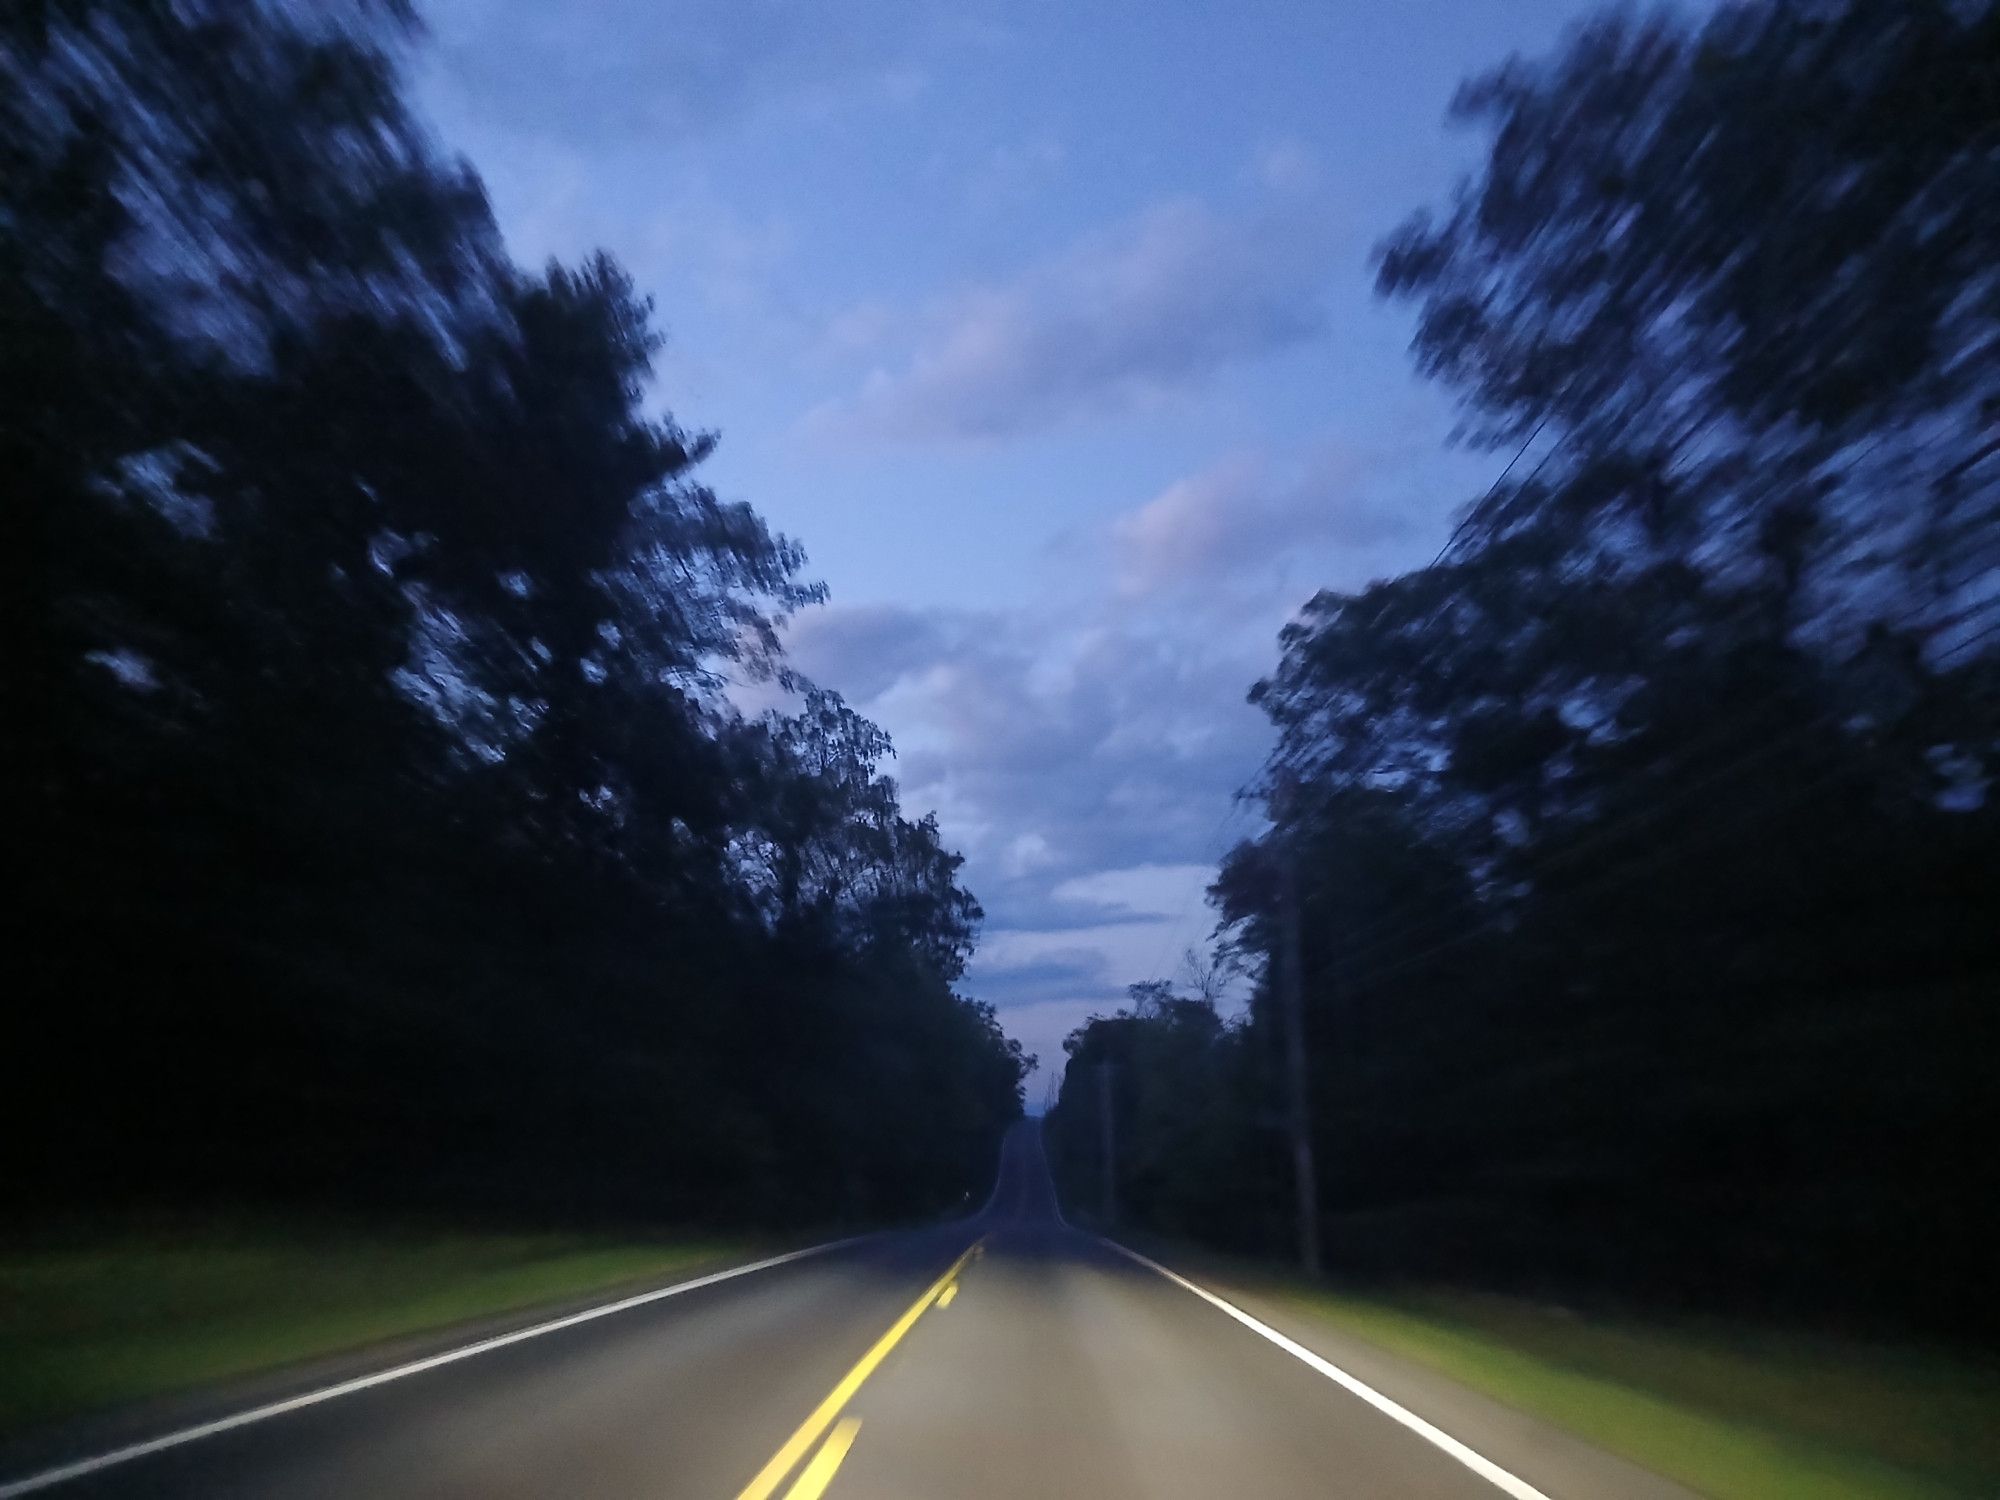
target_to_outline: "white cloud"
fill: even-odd
[[[1270,657],[1269,643],[1222,640],[1213,631],[1163,634],[1115,612],[1088,619],[1060,609],[984,612],[885,606],[835,606],[808,612],[794,632],[790,655],[803,672],[848,695],[896,737],[905,805],[915,812],[937,807],[950,840],[967,854],[966,881],[989,913],[966,989],[996,1004],[1009,1031],[1048,1059],[1089,1009],[1115,1009],[1128,983],[1173,965],[1214,923],[1201,897],[1217,856],[1255,820],[1230,800],[1264,755],[1268,731],[1243,694]]]
[[[1242,528],[1267,506],[1268,475],[1263,462],[1239,456],[1171,484],[1148,502],[1114,520],[1111,527],[1121,589],[1128,594],[1148,593],[1165,584],[1184,581],[1209,572],[1243,550]]]
[[[1311,553],[1318,562],[1331,550],[1367,564],[1384,545],[1404,541],[1417,527],[1409,517],[1374,497],[1371,462],[1346,450],[1329,447],[1285,473],[1258,456],[1237,455],[1172,484],[1144,504],[1114,519],[1110,529],[1118,586],[1124,598],[1142,599],[1178,590],[1213,589],[1248,571],[1270,573]]]
[[[874,702],[908,676],[930,671],[949,654],[958,635],[971,621],[961,614],[916,610],[894,605],[845,605],[835,603],[803,611],[790,620],[784,645],[791,664],[808,677],[860,704]]]
[[[873,370],[854,397],[823,405],[807,417],[809,430],[910,440],[994,439],[1088,415],[1120,412],[1199,387],[1221,369],[1317,338],[1325,330],[1320,296],[1329,246],[1320,217],[1299,207],[1226,220],[1197,200],[1181,198],[1157,204],[1131,222],[1088,237],[1010,281],[970,288],[931,308],[905,361]]]
[[[788,645],[799,670],[848,695],[895,736],[906,807],[938,810],[949,839],[967,855],[965,878],[988,912],[984,938],[967,978],[967,990],[996,1004],[1009,1031],[1043,1055],[1091,1010],[1115,1009],[1130,981],[1173,975],[1186,948],[1203,942],[1215,922],[1202,897],[1218,856],[1259,824],[1255,810],[1232,801],[1266,754],[1270,730],[1244,694],[1276,662],[1275,629],[1316,586],[1349,587],[1408,563],[1436,527],[1433,478],[1410,472],[1407,453],[1328,444],[1284,459],[1250,454],[1220,461],[1169,487],[1093,534],[1102,551],[1077,596],[1044,596],[1011,611],[839,604],[805,612]]]
[[[1054,864],[1054,856],[1045,837],[1035,831],[1018,835],[1006,845],[1001,862],[1003,871],[1010,877],[1029,876]]]
[[[1145,866],[1199,863],[1213,852],[1201,847],[1229,796],[1261,758],[1266,733],[1262,718],[1242,700],[1251,681],[1268,662],[1269,646],[1171,638],[1114,621],[1080,626],[1054,612],[986,612],[883,606],[831,606],[805,612],[787,646],[794,665],[880,719],[897,739],[901,777],[911,806],[950,805],[949,828],[978,863],[976,887],[999,921],[1009,917],[1000,893],[1034,901],[1044,918],[1058,907],[1094,914],[1095,922],[1145,917],[1150,909],[1133,889],[1060,888],[1065,880]]]

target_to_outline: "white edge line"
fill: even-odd
[[[443,1366],[487,1352],[738,1277],[852,1245],[869,1236],[855,1236],[773,1256],[595,1306],[553,1320],[480,1340],[417,1360],[245,1410],[224,1417],[36,1472],[0,1485],[0,1500],[10,1500],[133,1460]]]
[[[1105,1238],[1103,1244],[1155,1272],[1213,1306],[1413,1432],[1516,1500],[1551,1500],[1548,1495],[1301,1344],[1265,1324],[1228,1301],[1145,1256]]]

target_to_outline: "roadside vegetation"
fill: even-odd
[[[541,1306],[667,1281],[695,1267],[751,1257],[752,1250],[738,1242],[548,1232],[524,1234],[369,1229],[348,1225],[278,1227],[245,1223],[230,1227],[105,1231],[0,1249],[0,1434],[143,1400],[281,1370],[287,1366]]]
[[[1784,1332],[1598,1319],[1506,1298],[1444,1293],[1377,1298],[1292,1286],[1282,1295],[1294,1305],[1717,1500],[1982,1500],[2000,1491],[2000,1369],[1930,1350],[1845,1342]]]
[[[1484,149],[1454,196],[1411,217],[1377,249],[1377,290],[1416,311],[1415,362],[1457,397],[1467,437],[1492,449],[1495,478],[1429,567],[1304,602],[1251,694],[1277,737],[1211,891],[1217,946],[1074,1032],[1046,1136],[1068,1202],[1115,1202],[1121,1227],[1254,1257],[1304,1259],[1311,1229],[1340,1285],[1454,1290],[1311,1298],[1330,1318],[1722,1497],[1996,1494],[1993,1246],[2000,1237],[2000,1097],[1988,1074],[2000,1043],[2000,649],[2000,224],[1993,152],[2000,7],[1828,0],[1602,15],[1543,60],[1511,59],[1463,85],[1452,113]]]
[[[6,6],[0,26],[0,462],[9,489],[0,675],[8,828],[27,860],[0,1052],[19,1063],[0,1092],[0,1225],[109,1208],[460,1215],[465,1222],[799,1225],[929,1212],[983,1186],[1026,1065],[987,1007],[959,990],[982,916],[934,819],[902,806],[884,732],[787,666],[779,627],[824,597],[798,545],[700,477],[717,436],[674,421],[652,367],[662,340],[650,301],[610,256],[528,267],[510,259],[477,176],[430,138],[405,89],[421,24],[405,2],[111,1]]]
[[[1992,1262],[2000,1221],[2000,1110],[1989,1067],[2000,1045],[2000,453],[2000,194],[1993,152],[2000,7],[1820,0],[1611,15],[1578,27],[1550,58],[1509,61],[1462,86],[1454,116],[1485,148],[1457,194],[1408,220],[1377,251],[1378,290],[1416,311],[1416,362],[1458,398],[1467,434],[1492,448],[1496,478],[1430,567],[1304,601],[1251,695],[1276,737],[1211,891],[1219,950],[1182,976],[1137,976],[1128,1005],[1077,1030],[1048,1128],[1051,1163],[1075,1200],[1095,1200],[1108,1136],[1123,1216],[1134,1225],[1244,1253],[1297,1253],[1302,1146],[1330,1268],[1365,1277],[1974,1349],[2000,1347]]]
[[[1715,1500],[1988,1500],[2000,1491],[2000,1362],[1921,1343],[1828,1335],[1736,1319],[1574,1307],[1520,1296],[1359,1280],[1335,1271],[1316,1283],[1269,1258],[1227,1254],[1127,1227],[1107,1232],[1265,1318],[1299,1315],[1427,1369]],[[1107,1233],[1087,1198],[1064,1208],[1073,1221]],[[1339,1351],[1287,1327],[1337,1364]]]

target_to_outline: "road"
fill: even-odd
[[[878,1236],[519,1340],[29,1489],[0,1482],[0,1493],[125,1497],[495,1500],[528,1496],[727,1500],[945,1500],[949,1497],[1350,1497],[1354,1500],[1655,1499],[1675,1493],[1635,1471],[1424,1376],[1381,1371],[1436,1427],[1339,1365],[1310,1363],[1328,1335],[1292,1328],[1301,1342],[1287,1349],[1277,1326],[1209,1302],[1201,1293],[1062,1221],[1033,1123],[1009,1134],[991,1201],[978,1216],[949,1226]]]

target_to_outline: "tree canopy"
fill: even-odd
[[[402,73],[415,22],[397,0],[314,5],[109,1],[12,7],[0,29],[0,463],[11,485],[6,715],[33,956],[30,989],[10,1010],[9,1181],[18,1204],[115,1203],[209,1195],[546,1213],[797,1222],[911,1213],[981,1190],[1026,1065],[986,1007],[956,993],[981,915],[934,820],[901,809],[882,731],[785,667],[777,627],[824,596],[799,547],[698,477],[716,437],[681,427],[657,405],[653,308],[609,256],[527,270],[505,255],[476,175],[441,153],[404,101]],[[780,683],[795,707],[748,719],[729,695],[732,681]]]
[[[1274,973],[1284,960],[1279,868],[1295,868],[1314,1111],[1329,1260],[1350,1270],[1928,1326],[1958,1334],[1995,1326],[1980,1264],[1993,1231],[1992,1094],[1979,1069],[1993,1050],[2000,828],[1992,791],[2000,745],[2000,301],[2000,10],[1991,5],[1766,0],[1688,19],[1616,14],[1580,27],[1551,60],[1513,60],[1462,88],[1453,115],[1484,134],[1485,159],[1448,205],[1411,218],[1378,251],[1379,290],[1416,308],[1416,362],[1461,398],[1466,434],[1509,463],[1431,568],[1305,603],[1252,697],[1272,718],[1277,748],[1257,787],[1269,826],[1230,854],[1210,895],[1252,983],[1248,1015],[1202,1040],[1209,1091],[1223,1090],[1226,1148],[1184,1157],[1180,1172],[1226,1172],[1228,1183],[1131,1189],[1133,1213],[1180,1227],[1188,1199],[1255,1179],[1257,1213],[1212,1211],[1194,1227],[1217,1238],[1289,1243]],[[1085,1174],[1095,1125],[1089,1079],[1063,1088],[1058,1158]],[[1179,1022],[1136,1014],[1085,1029],[1075,1055],[1095,1055],[1134,1029],[1181,1036]]]

